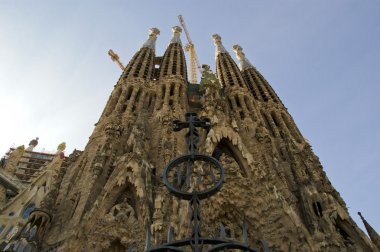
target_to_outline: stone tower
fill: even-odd
[[[29,223],[13,243],[17,245],[39,247],[44,251],[125,251],[133,245],[135,251],[144,251],[147,227],[153,244],[165,243],[167,230],[172,228],[174,238],[179,239],[189,234],[189,203],[170,196],[161,179],[166,164],[175,157],[188,152],[183,132],[173,132],[173,120],[183,120],[185,112],[196,112],[202,118],[208,118],[213,126],[210,130],[200,132],[199,143],[200,152],[212,156],[221,162],[225,169],[225,181],[221,191],[202,204],[202,233],[215,237],[221,223],[226,237],[237,240],[241,239],[243,221],[247,226],[249,243],[252,248],[257,248],[264,239],[272,251],[379,251],[357,226],[349,215],[344,202],[327,178],[317,157],[298,129],[291,116],[273,89],[256,68],[248,61],[239,45],[232,46],[240,63],[240,69],[223,45],[219,35],[213,35],[216,51],[216,75],[204,64],[201,85],[188,84],[186,62],[180,38],[181,27],[172,27],[173,35],[162,58],[155,54],[155,43],[160,31],[156,28],[150,29],[148,39],[133,57],[122,73],[82,154],[72,162],[63,178],[45,198],[40,208],[32,212]]]

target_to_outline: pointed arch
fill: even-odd
[[[107,207],[106,206],[107,212],[107,213],[116,205],[125,203],[132,207],[135,213],[135,218],[138,219],[138,212],[136,212],[138,208],[137,205],[138,204],[137,199],[137,195],[135,189],[135,188],[131,183],[127,182],[125,182],[124,186],[117,188],[119,189],[112,192],[111,192],[109,196],[110,200]]]
[[[226,151],[232,154],[232,156],[238,164],[240,169],[243,176],[250,177],[251,173],[251,169],[253,164],[253,158],[244,144],[239,134],[230,127],[225,127],[215,127],[210,130],[206,138],[206,151],[210,154],[214,154],[216,147],[221,148]]]
[[[97,213],[91,217],[96,219],[108,213],[112,207],[123,202],[132,207],[134,214],[133,214],[136,219],[142,219],[147,210],[143,205],[146,204],[146,188],[142,179],[142,178],[150,175],[141,173],[140,167],[143,170],[144,164],[139,163],[134,160],[127,162],[123,161],[118,163],[104,186],[102,192],[96,197],[98,202],[96,207],[97,209]]]
[[[219,160],[223,154],[233,158],[239,166],[241,174],[244,178],[248,176],[247,172],[248,164],[237,147],[233,145],[231,141],[228,140],[228,138],[222,138],[217,145],[216,145],[212,154],[213,157]],[[226,170],[229,167],[225,167]]]

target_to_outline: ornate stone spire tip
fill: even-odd
[[[217,34],[213,34],[212,36],[212,40],[213,39],[215,44],[221,44],[221,36]]]
[[[34,146],[34,147],[38,145],[38,143],[39,137],[36,137],[36,138],[32,140],[29,142],[29,146]]]
[[[173,28],[172,26],[172,30],[173,34],[172,39],[171,39],[169,44],[176,43],[182,44],[181,43],[180,36],[181,31],[182,33],[182,28],[178,26],[174,26]]]
[[[147,47],[145,48],[150,48],[154,50],[155,50],[155,42],[157,38],[157,37],[160,33],[160,30],[157,28],[150,28],[149,31],[149,37],[147,41],[143,44],[142,48]]]
[[[223,45],[222,44],[221,40],[221,36],[217,34],[213,34],[212,37],[213,41],[214,39],[215,49],[215,56],[216,58],[218,54],[223,53],[227,53],[227,52]]]
[[[239,62],[239,67],[242,71],[249,68],[253,68],[253,66],[250,62],[245,56],[243,49],[240,45],[236,44],[235,43],[232,48],[235,53],[237,58]]]
[[[57,148],[57,152],[63,152],[66,148],[66,144],[67,143],[63,142],[59,144]]]
[[[242,52],[243,49],[240,45],[236,44],[235,45],[234,44],[232,48],[235,53],[238,52]]]
[[[160,35],[160,30],[157,28],[150,28],[149,31],[149,36],[153,36],[158,37],[156,36]]]
[[[177,33],[181,33],[182,32],[182,28],[178,26],[174,26],[173,28],[172,26],[172,31],[174,34]]]

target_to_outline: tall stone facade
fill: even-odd
[[[155,53],[155,43],[160,30],[152,28],[148,39],[124,69],[83,152],[69,167],[64,177],[45,198],[40,207],[31,214],[29,224],[23,231],[32,237],[20,234],[13,245],[29,243],[43,251],[126,251],[133,244],[135,251],[144,251],[146,239],[146,227],[150,227],[152,243],[159,244],[165,241],[168,228],[173,227],[175,239],[179,239],[189,234],[189,206],[187,202],[172,197],[164,186],[161,176],[166,164],[175,157],[188,152],[183,132],[173,132],[173,120],[184,120],[184,112],[195,112],[210,119],[213,127],[207,132],[201,132],[199,142],[200,152],[213,156],[222,163],[226,171],[223,189],[211,198],[202,203],[202,232],[210,236],[215,236],[221,223],[225,227],[225,234],[232,239],[241,239],[243,221],[247,224],[249,241],[252,248],[258,247],[261,240],[266,240],[271,251],[365,251],[379,251],[376,247],[357,226],[350,216],[343,200],[327,178],[317,157],[298,129],[291,116],[273,89],[256,68],[248,61],[239,45],[234,46],[240,69],[223,45],[219,35],[213,35],[216,51],[216,75],[205,65],[201,83],[195,86],[188,83],[186,62],[180,38],[181,27],[173,27],[173,36],[163,56],[159,58]],[[30,232],[35,226],[37,231]]]

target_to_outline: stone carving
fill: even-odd
[[[144,128],[142,124],[137,124],[133,127],[132,132],[127,142],[127,144],[132,153],[133,153],[140,157],[145,151],[146,134]]]
[[[213,36],[216,47],[217,79],[208,66],[203,66],[199,106],[189,105],[187,96],[186,63],[179,41],[179,28],[175,29],[176,34],[163,57],[155,57],[155,42],[159,33],[158,29],[151,29],[149,38],[127,66],[116,87],[127,91],[129,87],[143,87],[139,104],[136,92],[128,98],[127,93],[113,92],[110,99],[118,102],[117,109],[112,110],[98,122],[82,156],[77,157],[81,165],[76,164],[75,158],[56,190],[50,193],[60,200],[55,204],[45,204],[53,213],[52,228],[47,230],[40,250],[69,251],[108,251],[112,248],[126,248],[134,244],[134,251],[144,251],[144,243],[147,224],[151,224],[152,241],[159,243],[166,239],[167,227],[174,226],[176,238],[184,237],[191,231],[187,221],[190,215],[188,204],[180,201],[173,200],[162,184],[161,177],[164,166],[176,156],[187,152],[187,148],[183,133],[172,133],[172,121],[176,119],[182,120],[184,112],[197,111],[200,115],[209,117],[213,126],[210,131],[199,135],[199,151],[212,155],[217,147],[228,143],[231,150],[225,150],[220,159],[226,170],[226,180],[222,190],[202,205],[204,231],[213,236],[222,222],[226,228],[226,235],[239,239],[241,224],[245,222],[252,238],[249,242],[253,248],[263,239],[267,240],[271,251],[288,251],[289,245],[295,251],[376,251],[370,241],[359,229],[349,216],[344,202],[332,186],[308,143],[295,142],[281,120],[275,122],[270,115],[289,115],[268,83],[246,58],[240,46],[233,46],[242,65],[240,71],[222,44],[220,35]],[[142,100],[146,93],[155,95],[154,105],[151,110],[140,111]],[[19,146],[8,160],[5,169],[9,173],[13,172],[11,164],[23,154],[24,148]],[[115,204],[113,197],[125,191],[125,200]],[[239,105],[239,111],[235,111],[236,104],[228,104],[232,100],[242,103],[247,96],[249,103]],[[313,205],[316,201],[320,203],[323,213],[315,214]],[[268,116],[267,121],[256,112],[261,111]],[[130,108],[121,113],[121,109],[129,106],[136,108],[133,112]],[[69,201],[73,199],[72,206],[59,205]],[[295,123],[290,121],[291,130],[297,130]],[[227,86],[221,91],[220,83]],[[164,72],[170,67],[170,75]],[[127,203],[128,196],[133,204]],[[157,71],[155,65],[161,66]]]
[[[269,135],[269,132],[265,126],[261,123],[260,123],[257,128],[256,133],[256,137],[258,141],[258,142],[262,143],[266,142],[265,143],[271,142],[271,139]]]
[[[67,143],[63,142],[62,143],[58,145],[57,149],[57,153],[58,151],[59,153],[64,151],[66,148],[66,144]]]
[[[20,145],[22,146],[18,146],[10,155],[8,159],[4,168],[4,169],[7,173],[12,174],[14,171],[18,162],[24,153],[25,149],[24,145]]]
[[[129,205],[126,199],[121,203],[117,204],[112,207],[109,212],[105,215],[105,219],[108,221],[112,221],[125,222],[133,223],[136,221],[135,212],[131,205]]]

